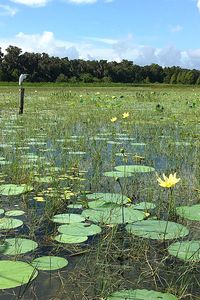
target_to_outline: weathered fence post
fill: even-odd
[[[20,103],[19,110],[19,114],[23,114],[24,106],[24,98],[25,90],[22,85],[24,78],[25,80],[28,74],[21,74],[19,77],[19,87],[20,85],[19,93],[20,91],[19,97]]]
[[[23,114],[24,106],[24,93],[25,89],[22,87],[21,86],[19,90],[20,92],[20,103],[19,110],[19,114]]]

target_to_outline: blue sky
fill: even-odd
[[[127,59],[141,65],[157,63],[163,66],[179,65],[183,67],[200,69],[200,0],[1,0],[0,5],[0,47],[4,50],[10,45],[15,45],[19,47],[24,51],[37,52],[45,52],[55,56],[86,59],[103,59],[119,61],[123,59]]]

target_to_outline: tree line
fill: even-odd
[[[46,53],[36,53],[24,52],[18,47],[9,45],[4,54],[0,46],[0,81],[14,82],[18,81],[19,75],[22,73],[29,73],[28,81],[33,82],[65,82],[74,83],[78,82],[91,83],[95,82],[116,83],[155,83],[178,84],[200,84],[200,71],[195,69],[191,70],[182,68],[178,66],[168,67],[162,67],[157,64],[153,64],[145,66],[139,66],[128,60],[123,60],[119,62],[103,60],[90,60],[74,59],[70,60],[66,57],[62,58],[50,56]]]

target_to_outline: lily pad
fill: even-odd
[[[76,243],[81,243],[87,241],[88,237],[89,236],[82,236],[70,235],[60,234],[56,236],[55,236],[54,240],[55,240],[61,243],[71,244],[75,243],[78,244]]]
[[[0,209],[0,215],[3,215],[4,213],[4,209]]]
[[[2,217],[4,218],[0,218],[0,230],[5,230],[14,229],[19,227],[23,225],[23,222],[20,220],[12,218]]]
[[[108,177],[119,178],[129,177],[133,176],[133,174],[129,172],[112,171],[111,171],[107,171],[109,172],[104,172],[103,175]]]
[[[153,203],[149,202],[141,202],[134,205],[135,210],[136,209],[141,210],[151,210],[155,208],[157,206]]]
[[[84,222],[85,220],[85,219],[82,215],[78,214],[72,214],[67,213],[63,214],[59,214],[55,215],[52,219],[53,222],[57,223],[66,224],[77,223]]]
[[[88,219],[95,222],[105,224],[123,224],[122,209],[121,207],[105,207],[107,208],[101,207],[101,208],[91,209],[87,209],[82,212],[82,215]],[[135,210],[132,206],[130,207],[125,207],[123,208],[124,216],[124,222],[126,223],[130,223],[135,222],[139,220],[143,220],[145,216],[144,212],[137,210]]]
[[[137,147],[145,147],[146,145],[146,143],[142,143],[136,142],[135,143],[131,143],[132,146]]]
[[[176,211],[178,215],[182,217],[187,219],[196,221],[200,221],[200,204],[195,204],[197,205],[187,206],[181,206],[176,208]]]
[[[117,291],[111,294],[107,299],[108,300],[135,300],[157,300],[155,299],[164,300],[178,300],[178,298],[173,295],[169,293],[163,293],[151,290],[139,289],[135,289],[137,290],[125,290]]]
[[[90,201],[87,203],[88,207],[89,208],[94,209],[104,207],[114,207],[112,208],[119,206],[119,204],[113,202],[109,202],[102,200],[93,200],[95,201]]]
[[[9,239],[5,239],[3,244],[0,245],[0,253],[6,255],[17,255],[29,252],[35,250],[38,246],[38,244],[34,241],[28,239],[20,238],[7,238]]]
[[[168,221],[152,220],[144,220],[142,221],[136,222],[133,224],[127,224],[126,228],[128,232],[141,237],[159,240],[165,240],[179,238],[188,235],[189,231],[187,228],[180,224],[173,222]]]
[[[126,174],[127,173],[146,173],[153,172],[156,170],[152,167],[143,165],[119,165],[121,166],[117,166],[114,168],[118,171],[122,172]]]
[[[91,224],[81,223],[76,223],[72,224],[67,224],[59,226],[58,229],[59,232],[66,235],[77,236],[91,236],[97,234],[101,232],[101,227],[98,226],[94,224],[90,225]]]
[[[26,184],[22,184],[18,185],[14,184],[2,184],[4,185],[0,185],[0,195],[9,196],[14,196],[22,194],[29,192],[33,190],[33,187]]]
[[[52,183],[53,181],[53,177],[49,176],[39,177],[36,176],[34,179],[35,182],[42,183]]]
[[[170,245],[168,248],[169,253],[174,256],[179,258],[180,259],[187,261],[199,262],[200,260],[200,240],[191,240],[193,241],[188,241],[176,242]]]
[[[68,265],[68,261],[64,258],[55,256],[42,256],[44,257],[40,257],[33,260],[31,264],[33,267],[39,270],[50,270],[48,271],[57,270],[63,268]]]
[[[22,210],[11,210],[6,212],[5,211],[5,216],[10,217],[15,217],[20,216],[26,213]]]
[[[38,275],[38,271],[33,268],[30,264],[20,261],[1,260],[0,263],[0,289],[5,289],[14,288],[18,286],[21,286],[31,281]]]

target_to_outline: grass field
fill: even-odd
[[[0,299],[68,299],[72,300],[101,299],[139,299],[133,290],[140,289],[151,290],[164,293],[151,299],[173,300],[177,299],[196,300],[200,299],[200,240],[199,236],[200,206],[200,88],[196,87],[152,86],[116,86],[108,87],[90,86],[70,87],[51,85],[42,86],[25,85],[25,101],[24,114],[19,116],[19,87],[0,85],[0,231],[1,235],[0,250]],[[32,269],[26,279],[18,279],[19,270],[17,263],[21,261],[26,262]],[[10,274],[16,272],[16,276],[8,280],[3,265],[12,261]],[[33,259],[48,256],[45,268]],[[55,257],[65,258],[64,264],[55,260],[55,270],[52,266]],[[172,181],[168,183],[163,173],[167,176],[172,175]],[[141,295],[141,299],[150,299],[149,295]],[[163,186],[159,185],[158,178],[162,178]]]

